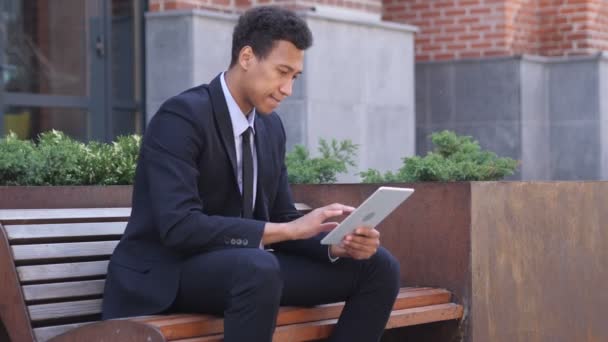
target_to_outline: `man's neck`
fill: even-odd
[[[249,102],[245,100],[245,97],[239,85],[243,85],[240,81],[241,77],[236,69],[230,68],[224,75],[226,84],[232,96],[243,113],[248,116],[252,113],[253,107]]]

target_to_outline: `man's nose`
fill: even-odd
[[[286,96],[290,96],[292,93],[293,88],[293,84],[294,80],[292,79],[290,79],[290,80],[282,84],[282,85],[279,90],[280,90],[281,93]]]

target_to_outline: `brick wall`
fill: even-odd
[[[383,19],[417,26],[421,29],[416,40],[416,53],[418,61],[445,60],[526,54],[554,56],[589,54],[608,50],[608,1],[604,0],[383,0]]]
[[[150,11],[162,11],[180,9],[204,9],[228,13],[239,13],[253,6],[260,5],[278,5],[287,7],[291,9],[307,9],[319,5],[330,6],[380,15],[382,11],[382,0],[150,0]]]
[[[540,33],[542,37],[540,48],[541,54],[550,56],[561,55],[571,55],[590,54],[600,51],[608,51],[608,0],[569,0],[565,1],[551,0],[540,0],[541,5],[540,12]]]

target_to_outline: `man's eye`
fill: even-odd
[[[289,74],[288,73],[287,71],[283,70],[279,70],[279,73],[284,76],[285,75]]]

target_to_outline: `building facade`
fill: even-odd
[[[231,33],[239,13],[253,6],[272,4],[293,9],[303,16],[313,31],[315,43],[305,56],[305,72],[296,85],[294,93],[277,111],[285,119],[289,148],[300,143],[315,151],[319,139],[349,139],[360,145],[357,167],[340,181],[358,181],[357,171],[366,169],[395,170],[400,166],[402,157],[425,153],[431,148],[428,134],[445,128],[476,137],[484,148],[521,160],[520,171],[511,179],[608,179],[608,0],[109,0],[63,0],[45,1],[7,0],[2,3],[0,27],[0,112],[0,132],[16,131],[21,137],[32,138],[42,131],[55,128],[83,140],[109,140],[120,134],[144,131],[145,125],[164,100],[182,90],[210,80],[229,65]]]

